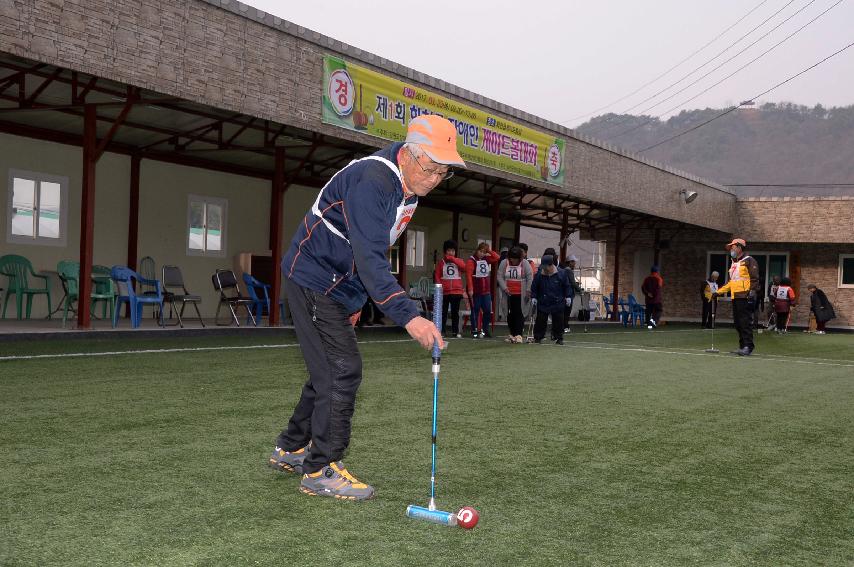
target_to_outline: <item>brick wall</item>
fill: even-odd
[[[575,196],[693,224],[730,230],[735,229],[735,196],[720,187],[625,151],[574,135],[569,129],[426,75],[231,0],[1,0],[0,5],[0,51],[237,112],[375,146],[386,143],[361,133],[321,124],[322,56],[331,53],[465,102],[568,140],[566,192]],[[678,198],[680,188],[699,192],[699,198],[688,207]],[[497,171],[472,166],[472,170],[497,175]],[[554,188],[536,181],[525,180],[529,185]]]
[[[749,241],[823,243],[851,243],[854,238],[851,231],[854,226],[854,197],[815,197],[811,198],[791,197],[782,198],[756,198],[742,199],[738,201],[738,215],[739,235]]]

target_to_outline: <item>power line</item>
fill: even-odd
[[[779,9],[732,43],[702,64],[681,77],[681,78],[622,112],[621,114],[625,114],[633,110],[639,106],[655,98],[683,81],[725,53],[772,19],[796,0],[790,0]],[[603,131],[622,125],[631,120],[631,118],[620,121],[614,124],[609,124],[603,125]],[[816,0],[811,0],[808,4],[799,10],[795,14],[801,11]]]
[[[824,62],[854,46],[854,42],[852,42],[814,64],[806,68],[763,92],[756,95],[736,106],[734,106],[704,122],[650,146],[639,150],[639,152],[644,152],[664,144],[702,127],[713,121],[718,119],[755,100],[798,77],[818,66],[824,63]]]
[[[665,111],[660,114],[653,117],[640,124],[633,127],[610,138],[612,140],[636,130],[658,119],[679,108],[701,96],[713,88],[724,82],[742,70],[751,65],[796,35],[813,23],[829,11],[838,5],[844,0],[837,0],[837,1],[805,24],[759,55],[734,71],[690,98]],[[670,97],[662,101],[668,100],[680,92],[686,89],[682,89]],[[803,8],[805,8],[815,0],[813,0]],[[650,107],[644,111],[649,110],[654,107]],[[798,13],[791,15],[788,19]]]
[[[562,122],[573,122],[576,120],[593,115],[630,97],[636,94],[648,86],[653,84],[704,50],[740,23],[768,1],[769,0],[762,0],[762,1],[727,28],[701,47],[653,79],[644,84],[628,94],[592,111],[573,118],[563,120]]]

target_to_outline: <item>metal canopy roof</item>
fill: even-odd
[[[84,106],[96,106],[98,149],[146,158],[265,179],[273,179],[276,147],[285,147],[285,186],[293,184],[320,188],[338,170],[351,160],[375,152],[375,147],[301,129],[244,114],[231,112],[79,72],[31,61],[0,52],[0,132],[20,135],[74,145],[82,145]],[[503,173],[492,175],[463,170],[437,188],[422,201],[425,206],[480,216],[493,216],[496,205],[498,222],[509,220],[536,228],[596,231],[622,222],[624,226],[649,227],[680,226],[678,222],[574,197],[560,187],[544,188]],[[378,139],[377,147],[387,143]]]

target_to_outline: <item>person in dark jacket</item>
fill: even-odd
[[[534,326],[534,339],[536,343],[542,343],[550,315],[552,323],[551,332],[552,340],[559,345],[563,345],[564,323],[564,307],[570,304],[570,287],[564,271],[558,269],[552,255],[544,255],[541,260],[540,268],[535,276],[531,287],[532,303],[537,309],[537,314]]]
[[[456,129],[451,122],[437,115],[424,115],[410,121],[405,143],[395,143],[367,157],[355,160],[334,175],[321,190],[297,231],[282,261],[285,289],[292,312],[296,333],[309,374],[300,399],[286,428],[280,433],[268,464],[282,471],[302,472],[301,492],[347,500],[362,500],[372,497],[375,490],[346,471],[341,460],[349,444],[357,390],[362,378],[362,364],[353,327],[368,296],[390,318],[426,349],[445,346],[440,332],[429,320],[419,316],[417,306],[391,273],[386,251],[406,229],[420,198],[426,196],[441,182],[452,175],[451,166],[466,167],[456,148]]]
[[[816,284],[810,284],[806,287],[811,293],[810,304],[811,306],[810,311],[814,314],[816,321],[816,334],[826,334],[825,324],[836,317],[834,309],[832,305],[823,291],[817,288]]]
[[[663,311],[663,296],[662,289],[664,285],[663,279],[660,275],[660,270],[658,266],[651,266],[650,275],[645,278],[641,286],[641,290],[645,298],[646,308],[647,326],[651,329],[656,327],[660,321],[660,318]]]
[[[571,255],[569,258],[561,267],[565,272],[570,286],[570,304],[565,308],[564,315],[565,326],[564,331],[565,333],[570,332],[568,321],[569,322],[572,309],[572,303],[576,295],[580,296],[583,292],[583,290],[576,280],[575,271],[577,265],[578,259],[575,255]],[[582,305],[581,309],[584,310],[586,307]]]

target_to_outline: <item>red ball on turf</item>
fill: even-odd
[[[457,524],[464,529],[471,529],[475,527],[479,520],[479,513],[472,507],[467,506],[460,509],[457,513]]]

